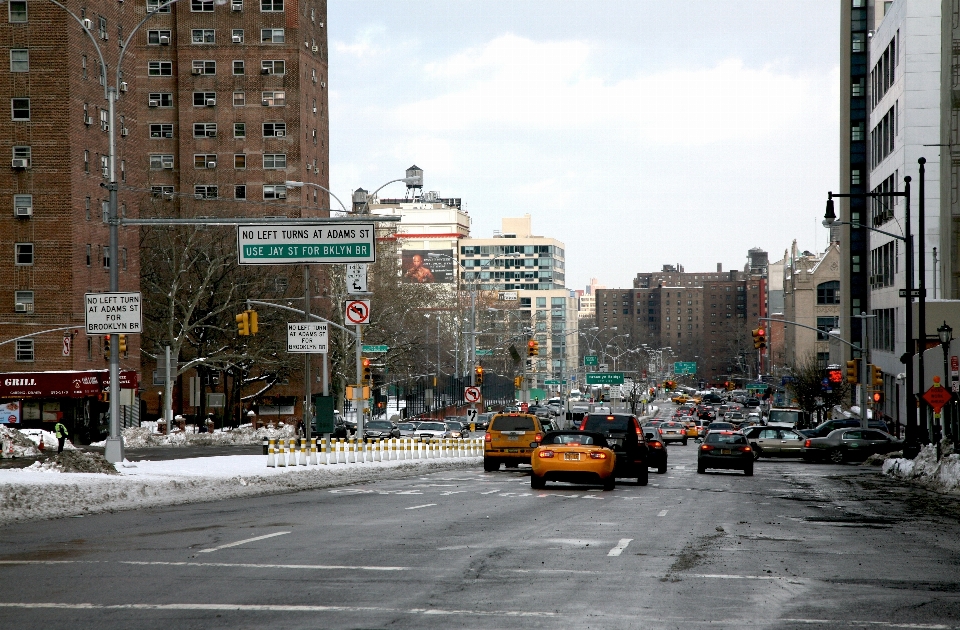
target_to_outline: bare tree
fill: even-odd
[[[838,383],[829,383],[826,389],[823,383],[828,374],[826,368],[817,358],[815,353],[811,353],[796,361],[791,370],[792,377],[788,384],[788,388],[800,407],[812,416],[816,414],[821,410],[831,408],[835,405],[842,404],[849,392],[849,386],[843,378]]]

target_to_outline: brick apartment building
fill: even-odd
[[[116,162],[121,217],[206,215],[303,216],[326,214],[330,203],[324,192],[304,187],[287,195],[284,180],[312,181],[328,188],[328,144],[326,0],[228,0],[224,3],[187,0],[160,9],[160,0],[93,0],[87,3],[66,2],[99,45],[107,65],[106,82],[112,86],[120,52],[123,58],[116,113]],[[109,264],[119,264],[120,291],[139,290],[139,229],[121,226],[119,261],[108,259],[108,228],[103,219],[107,200],[108,115],[98,53],[82,27],[62,9],[49,2],[12,0],[0,28],[11,71],[0,89],[9,115],[0,117],[0,142],[11,159],[0,170],[0,234],[0,309],[6,309],[0,341],[47,329],[83,323],[83,293],[109,290]],[[105,369],[101,337],[87,337],[81,329],[74,337],[69,357],[59,332],[0,346],[0,372]],[[132,335],[120,369],[140,370],[139,339]],[[153,12],[124,50],[122,44],[149,12]]]
[[[766,317],[766,274],[735,270],[723,272],[718,264],[717,272],[697,273],[685,272],[682,266],[665,265],[659,273],[637,273],[631,289],[597,289],[596,294],[596,325],[605,337],[623,336],[627,339],[619,343],[625,348],[635,348],[645,344],[652,349],[671,348],[678,361],[695,361],[698,365],[698,376],[714,382],[731,375],[757,374],[756,355],[750,330],[756,326],[759,317]]]

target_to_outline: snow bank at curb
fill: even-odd
[[[935,491],[947,492],[960,490],[960,455],[951,453],[945,455],[938,461],[936,457],[936,445],[932,444],[923,447],[919,455],[913,460],[898,458],[889,459],[884,462],[882,468],[883,474],[920,484]],[[947,453],[947,449],[942,452]]]
[[[361,464],[301,467],[286,469],[266,469],[263,456],[233,456],[221,458],[201,458],[160,462],[140,462],[120,468],[123,476],[119,477],[82,473],[68,474],[22,469],[0,471],[0,525],[30,520],[91,514],[100,512],[176,505],[333,487],[445,470],[470,468],[482,464],[482,457],[380,462]],[[165,469],[172,465],[182,465],[181,471],[173,474]],[[233,460],[248,459],[244,462],[224,462],[221,467],[214,460]]]
[[[282,426],[278,428],[262,427],[254,431],[249,425],[228,431],[218,430],[212,433],[195,433],[191,431],[175,431],[170,434],[160,434],[155,432],[156,423],[145,423],[139,427],[130,427],[123,429],[122,434],[126,448],[131,449],[154,447],[212,446],[241,445],[261,445],[264,438],[291,438],[295,436],[295,429],[293,425]],[[94,442],[92,446],[104,446],[105,442]]]

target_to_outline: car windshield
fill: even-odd
[[[446,426],[451,429],[459,431],[462,428],[459,422],[453,421],[446,423]]]
[[[722,430],[733,429],[733,425],[726,423],[719,423],[716,422],[708,424],[708,428],[711,430]]]
[[[402,423],[398,425],[398,429],[405,431],[410,431],[415,429],[415,425],[410,423]]]
[[[783,423],[793,425],[798,424],[800,417],[800,411],[771,410],[768,419],[768,423]]]
[[[419,425],[418,430],[427,431],[445,431],[447,426],[442,423],[436,422],[426,422]]]
[[[588,431],[627,431],[628,429],[630,416],[624,415],[589,415],[586,420],[583,430]]]
[[[388,430],[392,429],[392,423],[385,421],[371,421],[367,423],[367,429]]]
[[[605,446],[605,442],[599,436],[595,436],[582,433],[563,433],[559,434],[547,435],[544,440],[543,444],[570,445],[596,445]]]
[[[706,442],[709,444],[747,444],[746,437],[741,434],[721,432],[719,433],[711,432],[707,437]]]
[[[535,421],[531,418],[523,416],[497,416],[492,421],[490,429],[500,431],[534,431],[536,428]]]

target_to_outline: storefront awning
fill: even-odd
[[[11,372],[0,374],[0,398],[75,398],[94,397],[109,388],[109,370],[92,370],[86,371]],[[120,371],[120,389],[138,389],[138,374],[134,371]]]

